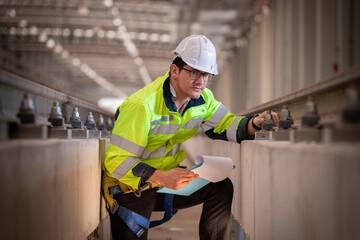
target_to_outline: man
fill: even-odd
[[[118,109],[116,115],[116,121],[109,146],[107,150],[104,168],[103,189],[109,204],[111,224],[113,239],[147,239],[147,226],[143,226],[138,218],[145,220],[150,218],[152,211],[162,211],[167,204],[164,194],[157,193],[158,187],[164,186],[170,189],[179,189],[185,186],[198,176],[188,169],[179,167],[180,162],[184,160],[186,154],[180,147],[181,143],[194,136],[200,126],[209,138],[237,142],[253,138],[255,131],[259,129],[264,119],[266,111],[257,116],[240,117],[229,112],[224,105],[216,101],[212,93],[206,86],[213,76],[218,74],[215,47],[209,39],[201,35],[193,35],[184,39],[173,52],[174,58],[169,71],[164,75],[127,98]],[[189,196],[172,195],[172,209],[177,210],[204,203],[199,227],[200,239],[227,239],[227,226],[230,219],[233,190],[233,186],[229,178],[217,183],[211,183]],[[277,113],[272,113],[275,123],[279,117]]]

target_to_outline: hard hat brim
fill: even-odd
[[[197,66],[187,62],[182,59],[180,54],[179,54],[174,50],[170,53],[175,56],[173,56],[173,61],[176,57],[180,57],[186,64],[195,69],[199,71],[201,71],[215,75],[218,75],[218,72],[216,68],[215,71],[213,71],[209,72],[208,69],[204,68],[200,67],[202,66]]]

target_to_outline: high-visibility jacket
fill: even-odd
[[[122,188],[129,187],[123,191],[139,189],[150,176],[145,176],[149,169],[168,170],[175,168],[184,160],[186,154],[181,147],[181,143],[194,136],[200,126],[210,138],[238,142],[244,139],[250,139],[247,135],[247,124],[250,118],[237,116],[229,112],[225,106],[215,99],[211,91],[206,87],[199,98],[190,100],[181,116],[176,110],[175,104],[171,99],[169,76],[169,71],[163,76],[158,78],[153,82],[130,96],[121,104],[117,111],[118,115],[112,133],[111,139],[106,154],[105,169],[108,176],[118,179]]]

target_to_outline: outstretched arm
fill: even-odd
[[[254,124],[258,127],[260,128],[262,124],[264,121],[265,116],[267,112],[268,111],[264,111],[258,116],[253,119]],[[256,131],[253,127],[252,125],[252,121],[251,119],[248,123],[248,133],[250,136],[254,135]],[[275,124],[277,124],[279,120],[279,113],[271,111],[272,117],[273,119]]]

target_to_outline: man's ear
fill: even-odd
[[[172,64],[170,68],[170,76],[173,78],[177,78],[177,77],[179,73],[179,68],[174,64]]]

